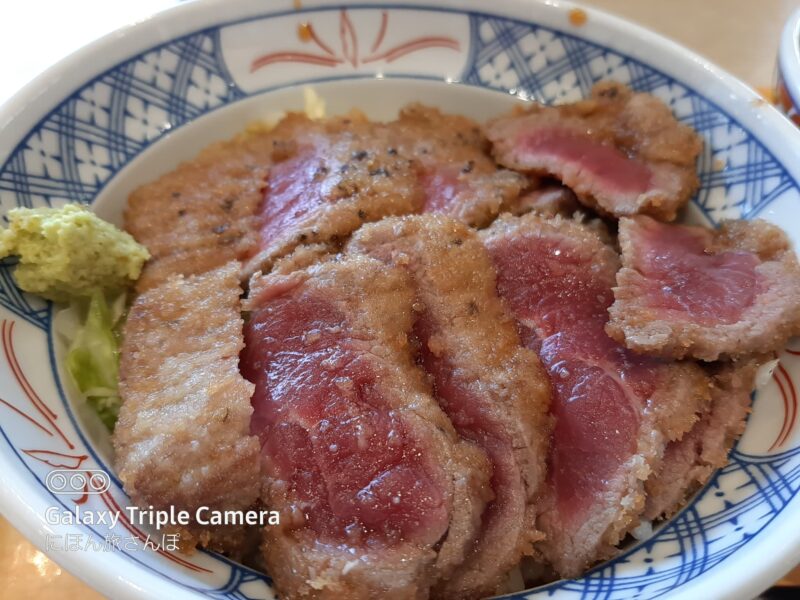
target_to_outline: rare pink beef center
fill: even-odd
[[[422,212],[429,213],[446,212],[458,196],[468,188],[468,183],[460,177],[461,167],[457,167],[445,165],[430,165],[421,170],[420,181],[425,194],[425,204]]]
[[[323,169],[324,162],[311,145],[299,149],[296,155],[272,166],[268,178],[261,210],[261,238],[266,242],[276,239],[312,214],[325,200]]]
[[[522,132],[517,138],[516,147],[520,162],[534,164],[549,163],[560,164],[560,170],[570,169],[595,179],[602,188],[610,192],[638,195],[649,191],[652,181],[652,172],[647,165],[633,157],[629,156],[614,146],[596,141],[587,135],[564,128],[556,127],[544,127]]]
[[[425,439],[419,439],[401,415],[387,407],[367,348],[348,336],[346,319],[326,300],[305,295],[298,299],[292,290],[280,289],[274,297],[264,298],[245,326],[245,348],[240,359],[243,375],[256,385],[251,431],[261,439],[268,477],[288,485],[292,507],[272,507],[287,510],[302,509],[307,526],[329,541],[353,545],[404,540],[430,545],[440,539],[448,526],[448,510],[437,478],[438,469],[426,461]]]
[[[438,402],[450,419],[460,436],[475,443],[486,452],[492,465],[491,487],[495,494],[495,498],[488,508],[488,512],[484,517],[485,527],[495,514],[502,513],[508,504],[521,503],[524,494],[518,468],[514,459],[512,440],[494,415],[493,399],[489,395],[481,396],[471,389],[468,381],[463,381],[457,368],[445,356],[438,356],[430,350],[429,342],[436,333],[436,326],[427,314],[422,314],[415,324],[414,332],[419,350],[418,360],[424,369],[431,377]]]
[[[549,458],[549,477],[562,523],[583,523],[625,470],[627,461],[636,453],[641,414],[654,387],[655,374],[650,359],[633,355],[607,336],[604,330],[607,309],[613,300],[610,277],[598,276],[585,253],[564,240],[519,235],[488,245],[498,272],[498,289],[519,321],[523,340],[530,347],[536,349],[549,372],[553,392],[551,411],[555,419]]]
[[[740,320],[745,310],[753,305],[759,292],[759,279],[756,269],[760,261],[752,252],[733,250],[714,253],[707,250],[713,239],[712,231],[695,227],[667,225],[646,217],[639,217],[629,229],[631,245],[635,250],[631,255],[633,268],[643,276],[642,297],[651,308],[682,313],[685,319],[700,324],[730,324]]]

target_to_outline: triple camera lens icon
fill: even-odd
[[[76,471],[64,469],[52,470],[47,476],[45,482],[47,488],[51,493],[59,495],[90,494],[101,494],[108,490],[111,484],[110,476],[105,471],[99,470],[92,470]]]

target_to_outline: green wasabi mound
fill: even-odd
[[[98,217],[85,206],[68,203],[60,208],[18,208],[8,211],[9,228],[0,230],[0,257],[19,256],[19,262],[14,271],[14,277],[20,289],[62,304],[74,299],[91,297],[95,292],[101,291],[114,293],[124,290],[136,281],[149,254],[146,248],[136,242],[132,236]]]

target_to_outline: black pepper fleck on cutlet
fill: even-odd
[[[220,206],[223,211],[226,212],[230,212],[236,199],[235,197],[231,196],[229,196],[222,202]]]

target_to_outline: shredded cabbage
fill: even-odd
[[[120,330],[126,306],[126,294],[121,294],[110,302],[102,292],[97,291],[88,299],[76,299],[57,315],[56,328],[68,344],[65,366],[77,388],[108,429],[112,431],[116,422],[121,402],[118,389]]]

